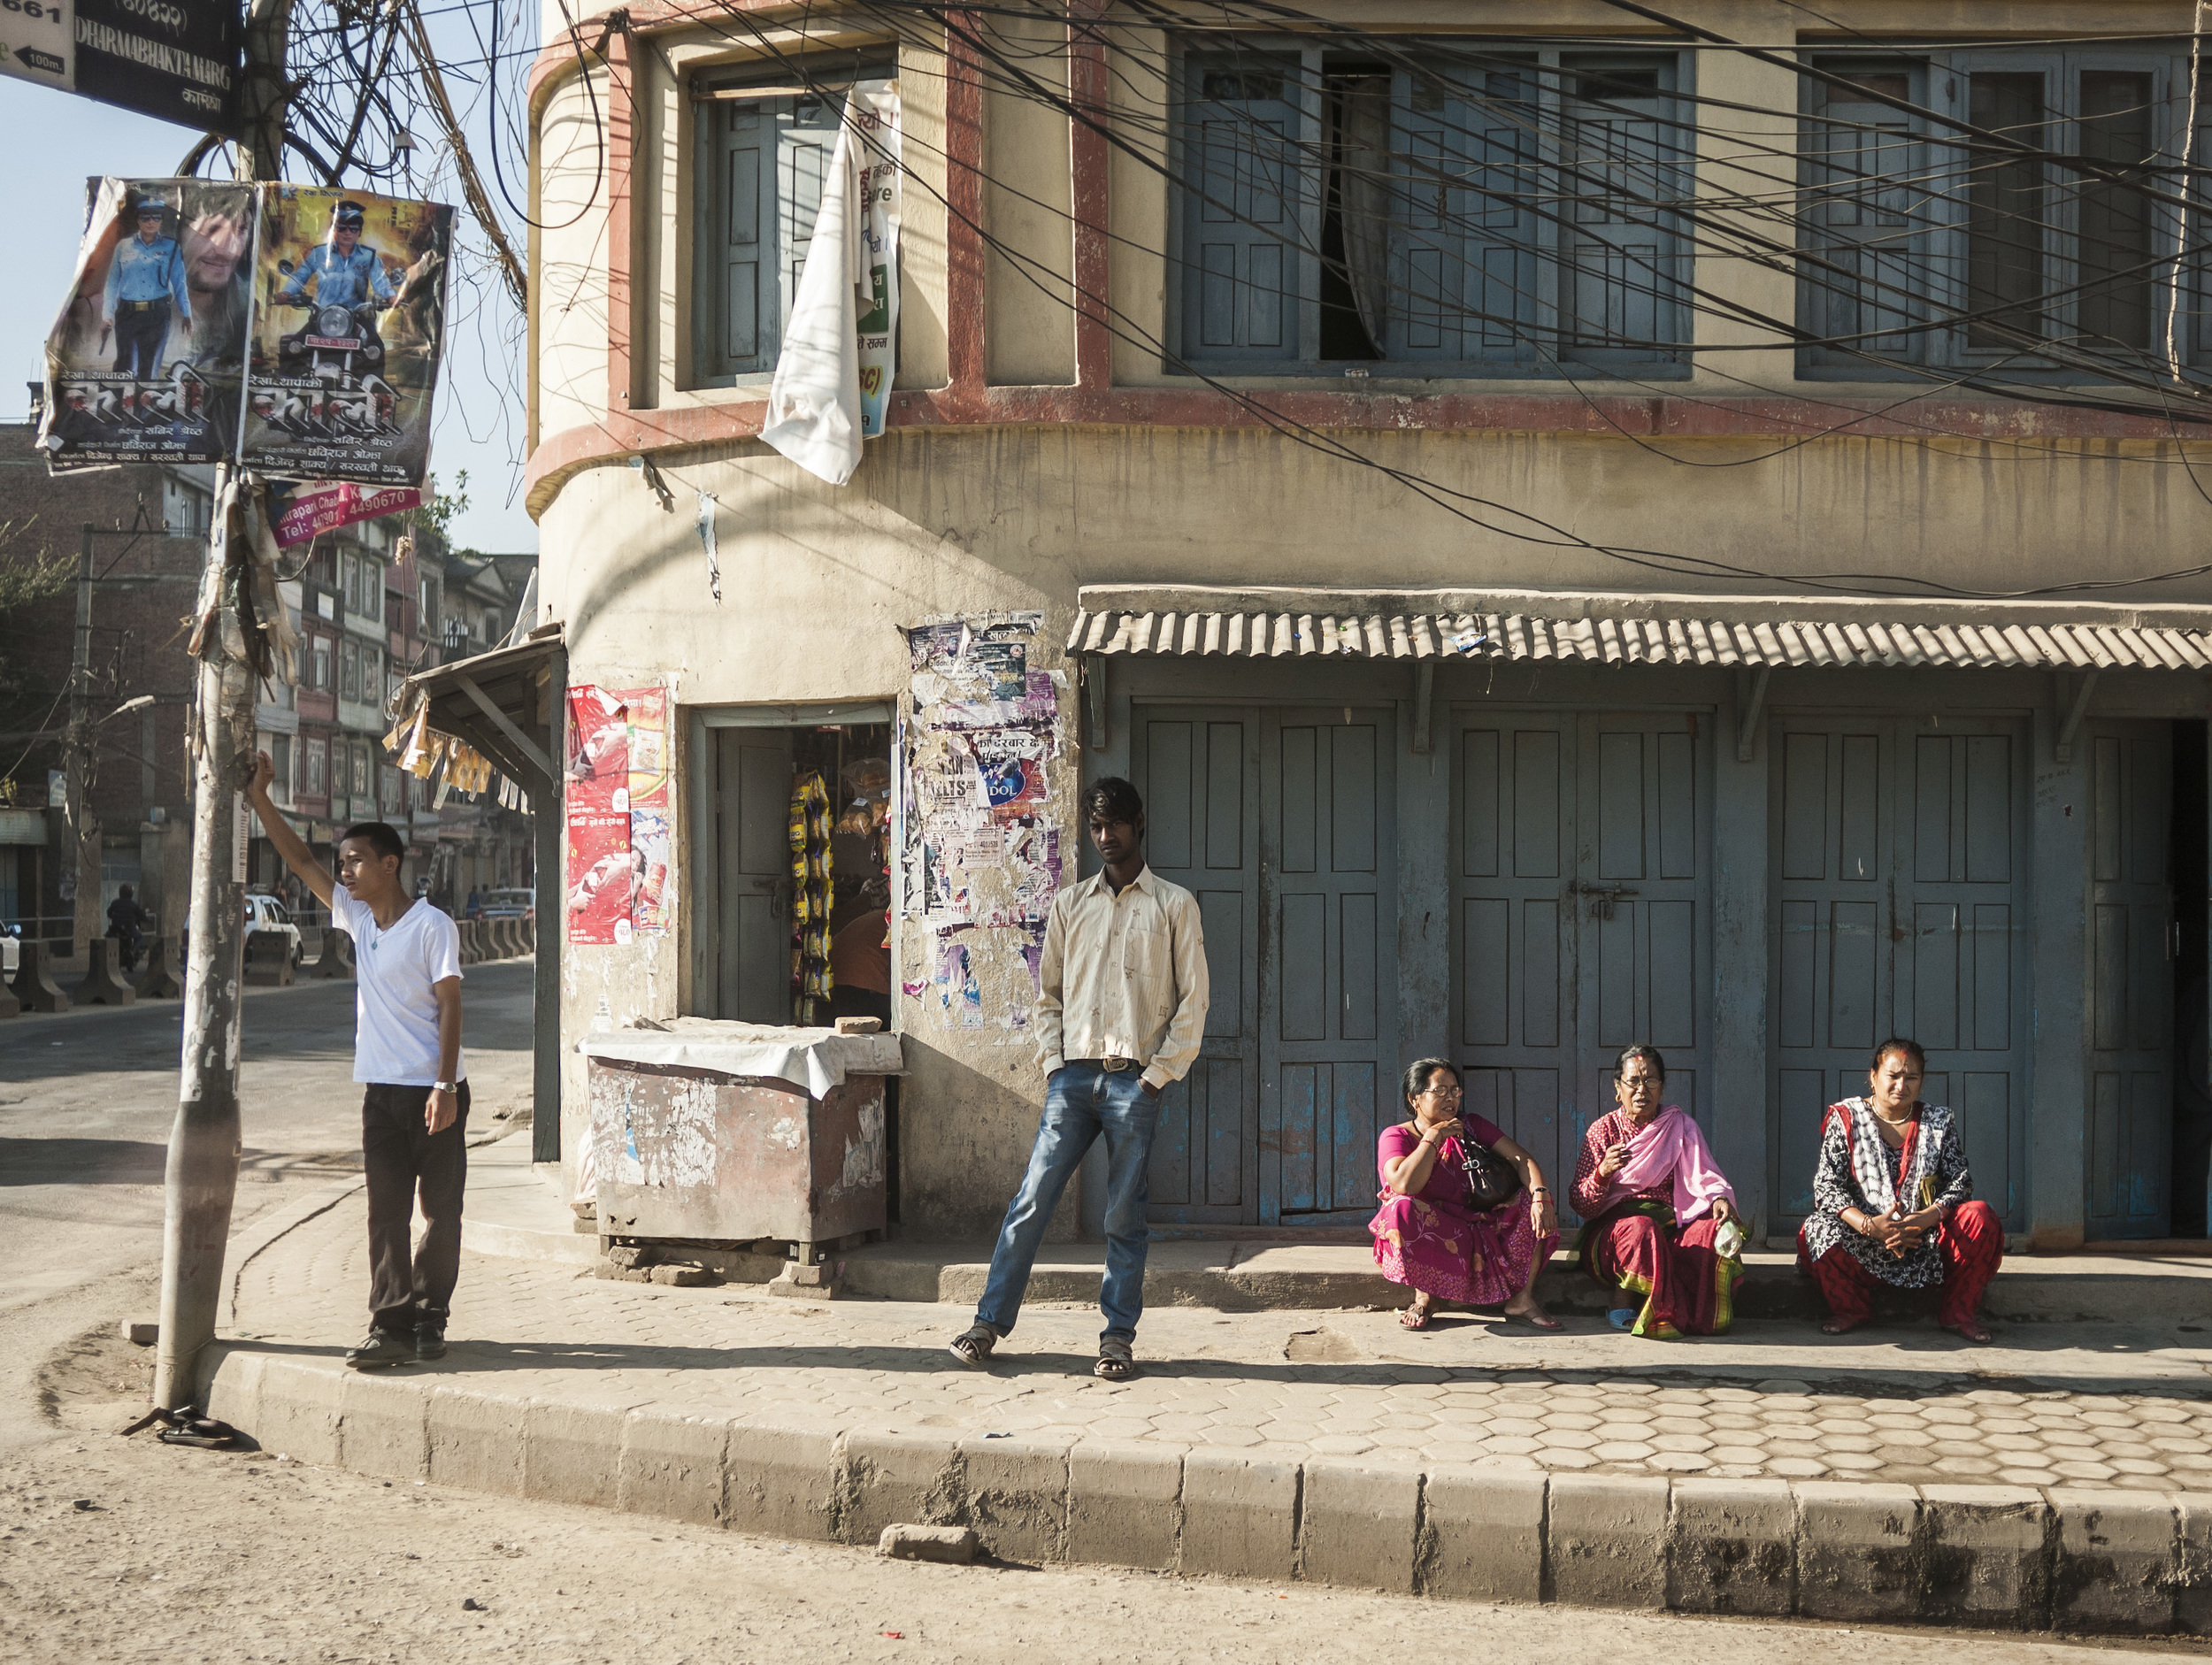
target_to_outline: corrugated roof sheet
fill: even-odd
[[[1071,653],[1266,658],[1311,656],[1406,660],[1464,658],[1709,666],[2116,669],[2205,669],[2212,666],[2212,634],[2183,629],[2039,622],[1816,622],[1778,618],[1751,623],[1686,617],[1542,618],[1520,614],[1367,614],[1079,610],[1067,646]]]

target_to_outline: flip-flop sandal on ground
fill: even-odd
[[[1133,1348],[1129,1343],[1117,1339],[1108,1339],[1100,1344],[1099,1354],[1094,1368],[1094,1376],[1111,1382],[1127,1381],[1137,1374]]]
[[[1615,1330],[1625,1331],[1631,1330],[1636,1320],[1638,1308],[1618,1308],[1608,1310],[1608,1321]]]
[[[1431,1308],[1409,1307],[1402,1311],[1398,1320],[1404,1329],[1413,1331],[1425,1331],[1430,1326],[1432,1313]]]
[[[988,1364],[998,1338],[995,1332],[979,1323],[955,1339],[948,1349],[956,1360],[972,1368],[983,1368]]]
[[[1508,1322],[1522,1324],[1540,1331],[1558,1331],[1563,1327],[1561,1321],[1547,1313],[1532,1310],[1519,1313],[1506,1312],[1502,1315]]]
[[[238,1448],[242,1439],[238,1431],[229,1424],[216,1419],[195,1416],[187,1412],[155,1410],[124,1431],[127,1436],[158,1422],[162,1425],[156,1435],[160,1443],[205,1449],[227,1450]]]

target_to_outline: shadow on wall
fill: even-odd
[[[908,1070],[901,1090],[900,1163],[901,1234],[918,1240],[995,1238],[1028,1162],[1041,1114],[1041,1088],[1036,1079],[1033,1045],[1025,1035],[1015,1037],[1019,1044],[989,1047],[990,1058],[1010,1078],[999,1079],[938,1049],[940,1035],[987,1035],[989,1032],[948,1032],[922,1027],[907,1030],[902,1040]],[[1069,1184],[1047,1236],[1048,1243],[1079,1240],[1080,1177]]]

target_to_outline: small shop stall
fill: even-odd
[[[833,1251],[881,1235],[887,1224],[888,1141],[886,1112],[887,1082],[904,1072],[900,1037],[687,1017],[664,1025],[601,1032],[578,1043],[587,1059],[598,1216],[603,1236],[755,1250],[811,1268]]]

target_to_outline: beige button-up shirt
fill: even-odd
[[[1040,997],[1034,1026],[1047,1078],[1070,1059],[1129,1058],[1144,1065],[1142,1080],[1156,1089],[1184,1077],[1199,1053],[1210,994],[1199,906],[1192,894],[1146,868],[1117,896],[1102,872],[1063,890],[1053,900],[1042,947]]]

